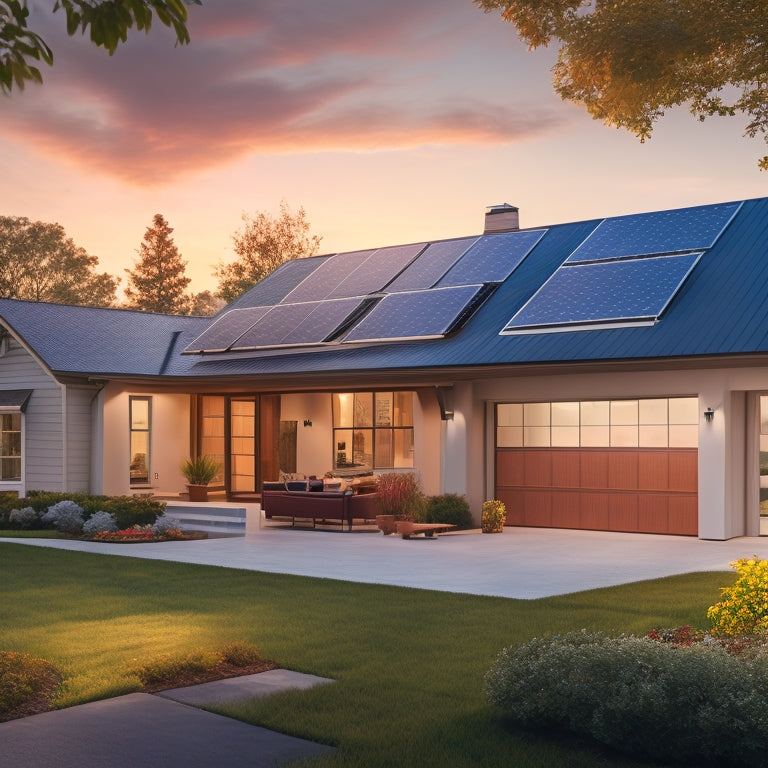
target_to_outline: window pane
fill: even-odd
[[[638,427],[633,425],[632,426],[618,425],[611,425],[610,430],[610,443],[612,447],[637,447],[638,443]]]
[[[698,398],[669,398],[669,420],[670,424],[694,424],[698,425],[699,421],[698,406]]]
[[[606,424],[605,426],[582,426],[580,431],[581,435],[581,447],[607,447],[609,444],[609,429]]]
[[[610,425],[636,425],[638,422],[638,401],[634,400],[627,400],[625,401],[611,401],[610,406]]]
[[[2,434],[2,445],[1,449],[3,457],[20,456],[21,454],[21,436],[20,432],[4,432]]]
[[[361,430],[355,429],[353,435],[352,457],[354,465],[360,467],[373,467],[373,430],[367,429]]]
[[[18,458],[3,458],[0,462],[0,479],[6,481],[17,481],[21,479],[21,460],[19,456]]]
[[[412,428],[407,429],[398,429],[394,430],[394,461],[393,466],[399,468],[412,468],[414,465],[414,432]]]
[[[551,405],[552,421],[552,426],[579,426],[579,402],[556,402]]]
[[[669,430],[669,447],[698,447],[698,425],[670,425]]]
[[[130,453],[131,457],[130,464],[130,478],[131,482],[148,482],[148,464],[149,432],[132,432],[130,439]]]
[[[354,422],[353,426],[358,427],[369,427],[373,425],[373,393],[359,393],[354,395]]]
[[[255,437],[255,418],[252,416],[238,416],[232,415],[231,424],[232,435],[241,437],[246,436],[251,437]]]
[[[525,446],[534,447],[548,447],[550,444],[550,431],[549,427],[524,427],[524,442]]]
[[[579,426],[553,426],[551,433],[551,445],[557,447],[579,447]]]
[[[666,425],[668,421],[667,409],[668,401],[665,399],[648,399],[639,401],[639,423],[649,425]]]
[[[201,396],[201,409],[203,417],[216,417],[223,418],[225,411],[225,398],[220,396]]]
[[[550,403],[526,403],[524,406],[524,426],[528,427],[549,426],[550,422]]]
[[[394,426],[413,427],[413,393],[409,391],[404,392],[394,392]]]
[[[375,433],[375,468],[390,468],[395,466],[394,459],[393,430],[389,429],[378,429]]]
[[[392,393],[375,393],[375,420],[376,426],[389,427],[393,425],[393,406]],[[391,466],[389,463],[385,466]]]
[[[639,430],[639,447],[668,447],[668,428],[666,424],[662,425],[640,425]]]
[[[334,430],[334,468],[344,468],[352,465],[352,442],[353,434],[351,429],[349,430]]]
[[[501,426],[497,428],[497,447],[523,447],[523,430],[521,426],[517,427],[511,427]]]
[[[131,422],[131,429],[141,429],[145,430],[149,429],[149,403],[148,399],[142,398],[133,398],[130,400]]]
[[[603,425],[607,426],[609,423],[609,405],[608,401],[589,401],[580,403],[581,417],[581,425],[599,426]]]
[[[512,404],[499,404],[497,407],[497,423],[499,427],[513,426],[522,427],[523,421],[523,411],[522,404],[516,403]]]
[[[339,393],[333,395],[333,411],[334,427],[353,427],[353,415],[354,395],[349,393]]]

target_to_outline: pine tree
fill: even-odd
[[[172,314],[185,314],[188,307],[188,297],[185,291],[191,279],[185,276],[186,263],[182,258],[171,237],[172,229],[161,214],[155,214],[152,227],[148,227],[138,253],[140,258],[133,270],[125,270],[128,275],[128,282],[125,291],[128,306],[142,311]]]

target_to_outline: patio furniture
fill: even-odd
[[[403,539],[408,539],[419,534],[423,534],[427,538],[432,538],[457,526],[450,524],[441,524],[419,523],[408,521],[397,521],[396,525],[397,533],[401,535]]]
[[[377,493],[367,493],[357,494],[349,490],[341,491],[309,490],[288,490],[283,483],[264,483],[262,493],[262,506],[266,520],[278,517],[290,518],[294,528],[297,520],[311,520],[313,529],[319,523],[340,523],[343,532],[345,521],[351,531],[354,519],[374,521],[380,510],[380,502]]]

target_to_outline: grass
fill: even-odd
[[[61,538],[61,536],[57,530],[30,530],[10,529],[8,530],[0,530],[0,538]]]
[[[281,666],[335,679],[336,683],[301,692],[288,692],[246,705],[222,707],[217,710],[277,730],[339,746],[339,752],[312,765],[374,768],[394,765],[445,768],[464,766],[588,767],[626,768],[644,765],[581,742],[552,735],[519,732],[509,728],[502,714],[484,700],[483,678],[502,646],[521,643],[534,636],[582,629],[643,634],[654,627],[707,626],[706,610],[734,578],[726,573],[693,574],[533,601],[471,596],[89,554],[4,543],[0,545],[0,577],[4,586],[0,607],[0,648],[46,658],[65,674],[58,705],[65,706],[139,689],[140,681],[130,670],[154,657],[241,642],[255,644],[264,658],[276,660]]]

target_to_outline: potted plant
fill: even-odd
[[[382,514],[377,516],[377,523],[384,534],[394,532],[395,528],[395,522],[399,520],[413,520],[414,513],[424,501],[420,490],[418,481],[414,473],[387,473],[378,476],[377,491],[379,497]]]
[[[482,533],[502,533],[506,516],[506,508],[504,502],[497,500],[488,500],[482,503],[481,522]]]
[[[220,471],[220,464],[212,457],[208,455],[201,455],[184,461],[181,466],[181,470],[187,481],[188,485],[189,501],[208,501],[208,485]]]

